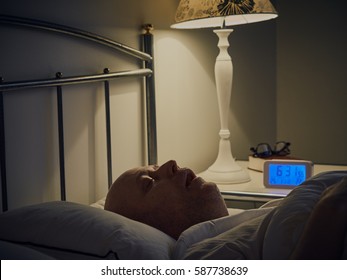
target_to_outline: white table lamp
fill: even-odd
[[[216,161],[205,171],[200,175],[206,180],[214,182],[218,184],[229,184],[246,182],[250,180],[248,173],[236,163],[231,151],[230,138],[230,132],[228,126],[228,116],[232,89],[233,71],[233,66],[231,58],[228,52],[229,44],[229,35],[234,30],[224,28],[228,26],[251,23],[272,19],[277,17],[277,13],[273,6],[269,0],[181,0],[177,9],[176,16],[176,23],[171,26],[173,28],[187,29],[220,27],[214,31],[219,38],[218,45],[220,52],[216,59],[215,68],[215,76],[219,108],[220,120],[221,128],[219,134],[220,138],[219,149]]]

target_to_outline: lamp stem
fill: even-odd
[[[219,29],[214,31],[219,38],[218,46],[220,50],[220,52],[216,59],[215,68],[215,74],[220,120],[221,129],[219,133],[220,138],[219,149],[216,161],[205,171],[201,175],[205,180],[214,182],[218,184],[230,184],[246,182],[250,180],[249,174],[236,163],[231,151],[230,136],[230,132],[228,126],[228,116],[232,90],[233,70],[233,66],[231,58],[228,52],[229,44],[228,36],[234,31],[231,29]]]

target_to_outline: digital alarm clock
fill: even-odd
[[[311,161],[299,160],[270,160],[264,162],[264,186],[266,187],[281,188],[279,187],[291,188],[296,187],[309,178],[313,175],[313,164]]]

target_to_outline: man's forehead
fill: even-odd
[[[146,174],[151,171],[154,171],[156,167],[155,165],[148,165],[150,166],[145,166],[133,168],[127,171],[121,175],[121,177],[126,178],[130,178],[140,176],[144,174]]]
[[[139,167],[133,168],[131,169],[126,172],[129,175],[136,175],[140,173],[146,172],[152,169],[151,166],[141,166],[143,167]]]

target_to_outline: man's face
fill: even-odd
[[[197,223],[216,218],[228,215],[227,209],[218,189],[214,183],[205,182],[202,178],[196,176],[190,169],[178,167],[175,161],[169,161],[159,167],[157,166],[149,166],[132,169],[122,174],[113,184],[107,196],[105,204],[105,209],[122,215],[127,217],[150,225],[159,229],[173,237],[178,239],[179,234],[189,227]]]

